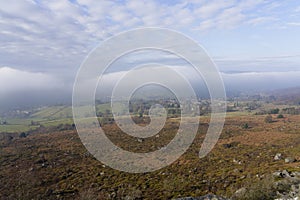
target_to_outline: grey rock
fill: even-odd
[[[219,196],[217,196],[213,194],[207,194],[207,195],[199,197],[186,197],[174,199],[175,200],[230,200]]]
[[[278,172],[274,172],[273,175],[275,178],[282,178],[282,174],[281,171],[276,171]]]
[[[145,139],[139,138],[136,140],[140,143],[142,143],[144,140]]]
[[[130,191],[132,192],[123,199],[126,200],[138,200],[142,199],[141,196],[142,196],[142,192],[139,190],[133,190],[135,191]]]
[[[287,157],[286,159],[285,157],[285,163],[291,163],[296,161],[296,159],[291,157]]]
[[[291,172],[291,176],[295,177],[299,177],[300,179],[300,172]]]
[[[242,161],[234,159],[233,158],[233,162],[236,164],[237,164],[241,165],[242,163]]]
[[[286,170],[283,170],[281,173],[281,177],[283,178],[290,177],[290,173]]]
[[[275,182],[274,184],[274,188],[278,191],[276,191],[277,196],[277,200],[284,200],[295,199],[299,198],[300,194],[300,173],[298,172],[289,172],[286,170],[281,171],[283,172],[277,172],[273,173],[273,176],[280,178],[280,180]]]
[[[277,153],[274,157],[274,160],[277,161],[282,159],[282,154],[281,153]]]
[[[247,191],[248,190],[244,187],[243,187],[239,189],[233,194],[232,198],[235,199],[237,198],[238,199],[243,197],[243,195],[244,197]]]

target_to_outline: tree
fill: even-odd
[[[23,133],[20,133],[19,137],[21,138],[25,138],[27,136],[25,132],[21,132]]]
[[[142,118],[143,116],[143,112],[141,110],[139,113],[139,117]]]
[[[278,114],[280,110],[277,108],[276,109],[272,109],[267,113],[270,114]]]

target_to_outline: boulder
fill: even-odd
[[[233,194],[232,198],[235,199],[239,199],[243,197],[243,195],[244,197],[247,191],[248,190],[244,187],[243,187],[239,189]]]
[[[277,153],[274,157],[274,160],[277,161],[282,159],[282,154],[281,153]]]
[[[285,157],[285,163],[292,163],[296,161],[296,159],[291,157],[287,157],[286,159]]]
[[[174,199],[175,200],[228,200],[228,199],[218,196],[217,196],[213,194],[207,194],[207,195],[199,197],[186,197]]]

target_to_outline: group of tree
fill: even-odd
[[[261,110],[257,112],[256,111],[256,115],[263,115],[270,114],[268,115],[281,114],[283,115],[284,114],[299,115],[300,113],[300,108],[290,107],[286,108],[284,108],[280,110],[279,108],[272,109],[268,110]]]
[[[8,124],[6,120],[1,121],[0,119],[0,125],[7,125]]]
[[[282,109],[281,113],[284,114],[299,115],[300,113],[300,108],[290,107],[288,108],[286,108]]]

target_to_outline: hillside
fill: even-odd
[[[274,123],[264,123],[265,116],[245,115],[233,115],[227,117],[225,126],[219,142],[208,156],[199,160],[198,152],[208,125],[207,120],[203,117],[197,137],[191,147],[179,160],[167,167],[152,173],[138,174],[130,174],[114,170],[94,159],[86,150],[81,143],[75,130],[60,130],[48,128],[39,129],[24,137],[17,135],[1,139],[0,174],[0,182],[3,183],[0,189],[0,199],[19,199],[152,199],[154,195],[159,199],[168,199],[186,196],[199,196],[212,193],[225,197],[230,197],[239,189],[244,187],[249,188],[247,195],[251,197],[260,194],[270,196],[274,195],[274,190],[271,186],[273,172],[286,170],[290,172],[299,171],[300,163],[299,115],[287,115],[282,119],[276,119],[276,115],[273,116]],[[136,152],[150,151],[165,145],[173,137],[177,122],[173,120],[168,122],[163,131],[159,133],[160,137],[147,139],[140,143],[136,139],[120,134],[120,130],[113,124],[108,124],[103,127],[112,141],[120,147]],[[273,158],[279,153],[282,155],[278,160]],[[285,158],[292,158],[293,160],[286,162]],[[247,122],[248,126],[244,127]]]

